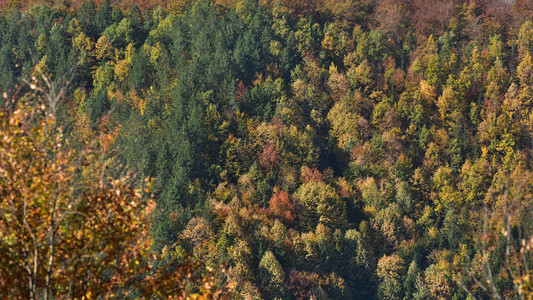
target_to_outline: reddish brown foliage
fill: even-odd
[[[443,34],[447,27],[457,1],[439,0],[428,1],[424,0],[412,0],[412,12],[411,25],[421,37],[425,37],[431,34],[435,35],[439,35]]]
[[[311,279],[307,276],[301,274],[295,270],[292,270],[289,275],[289,291],[298,299],[309,299],[311,295],[311,291],[312,287],[317,284]]]
[[[245,90],[245,87],[243,81],[241,80],[238,85],[236,90],[235,95],[236,100],[241,101],[242,101]]]
[[[482,17],[483,21],[483,25],[487,34],[505,34],[508,30],[512,23],[513,18],[509,3],[502,0],[493,0],[491,1],[486,1],[486,3],[483,10],[484,12]]]
[[[274,194],[270,200],[270,211],[275,215],[283,218],[289,221],[294,221],[297,215],[296,212],[296,207],[294,203],[291,199],[289,194],[284,191],[280,191],[279,193]]]
[[[519,15],[521,20],[519,20],[520,24],[526,20],[531,20],[533,17],[533,1],[529,0],[515,0],[513,4],[513,13]]]
[[[265,146],[261,155],[260,154],[259,162],[262,167],[272,171],[273,168],[276,161],[277,156],[277,152],[274,143],[270,143]]]
[[[317,168],[302,167],[302,176],[304,183],[313,182],[324,182],[323,180],[323,176]]]
[[[375,21],[379,29],[381,30],[388,36],[395,39],[399,39],[405,34],[407,29],[406,26],[409,20],[408,3],[407,1],[381,0],[377,6],[375,12]]]
[[[320,0],[300,0],[296,1],[288,0],[282,0],[281,2],[283,6],[287,7],[291,11],[295,13],[300,16],[305,16],[314,14],[319,4]]]
[[[0,9],[2,10],[6,9],[17,8],[23,11],[35,5],[43,4],[50,5],[62,6],[74,11],[78,9],[85,1],[69,0],[62,0],[58,1],[54,0],[0,0]],[[165,0],[118,0],[116,1],[109,1],[114,5],[126,11],[134,5],[137,5],[141,11],[154,8],[160,5],[163,7],[171,6],[174,2],[179,2],[179,0],[163,1]],[[92,0],[96,5],[100,5],[104,0]]]

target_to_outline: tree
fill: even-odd
[[[113,23],[113,17],[112,19],[113,10],[110,4],[109,0],[104,0],[102,4],[97,9],[94,17],[94,21],[96,29],[96,34],[101,35],[105,30],[105,29]]]
[[[376,17],[376,21],[378,22],[380,30],[386,35],[397,43],[399,43],[401,39],[406,33],[405,31],[408,20],[409,15],[407,11],[407,6],[409,1],[404,1],[400,2],[387,0],[381,0],[377,6],[375,11]]]
[[[297,198],[302,206],[302,210],[300,214],[300,218],[302,226],[307,229],[314,229],[320,222],[331,228],[343,227],[346,223],[346,204],[338,195],[333,187],[322,182],[309,182],[300,186],[300,187],[295,194],[295,198]]]
[[[402,285],[400,281],[404,275],[405,271],[404,261],[398,255],[394,254],[390,256],[384,256],[379,259],[377,269],[377,274],[381,280],[378,295],[383,299],[400,299],[401,294],[402,290]]]
[[[113,179],[106,175],[101,161],[97,159],[101,154],[87,149],[73,150],[63,136],[61,127],[57,123],[55,117],[45,112],[46,105],[40,104],[37,108],[23,106],[11,112],[1,111],[0,134],[1,139],[0,162],[0,199],[0,244],[3,254],[0,260],[0,276],[5,294],[14,297],[22,297],[51,299],[57,296],[81,297],[87,295],[112,294],[123,272],[136,266],[117,265],[117,261],[135,247],[146,230],[146,220],[150,206],[142,202],[140,193],[128,186],[128,177]],[[96,145],[104,150],[109,147],[109,137],[101,136]]]
[[[156,203],[141,194],[149,192],[150,180],[145,179],[144,191],[132,187],[133,175],[113,177],[106,171],[111,168],[107,158],[111,151],[115,134],[101,134],[96,136],[93,143],[87,142],[88,137],[74,133],[71,139],[67,139],[51,108],[45,104],[58,102],[51,98],[63,96],[37,87],[34,80],[31,84],[33,89],[45,94],[42,98],[36,94],[30,93],[19,101],[18,108],[11,110],[1,109],[0,116],[0,250],[3,254],[0,258],[0,293],[11,298],[47,299],[62,298],[121,298],[137,294],[145,298],[152,298],[156,295],[173,299],[184,299],[189,296],[204,299],[228,299],[233,285],[226,282],[223,268],[211,269],[186,257],[180,260],[180,265],[173,264],[169,267],[160,267],[165,259],[165,253],[152,252],[151,221]]]
[[[296,43],[295,36],[292,31],[287,38],[286,45],[283,49],[280,54],[279,61],[280,68],[283,73],[284,77],[286,80],[290,79],[291,72],[294,68],[301,60],[298,51]]]
[[[259,278],[261,281],[267,292],[266,294],[270,299],[278,298],[282,299],[287,297],[287,288],[285,280],[285,273],[281,265],[277,260],[275,256],[271,251],[267,251],[264,255],[259,264]]]
[[[294,222],[297,216],[296,207],[292,200],[290,199],[290,195],[284,191],[279,192],[274,194],[270,200],[269,205],[270,211],[276,216],[280,217],[290,222]]]
[[[10,46],[7,44],[0,47],[0,68],[2,71],[0,74],[0,90],[7,95],[13,94],[11,90],[14,86],[16,70],[12,51]]]
[[[96,37],[96,31],[92,22],[95,14],[96,8],[93,0],[86,0],[77,11],[76,17],[79,21],[80,26],[85,34],[90,37]]]

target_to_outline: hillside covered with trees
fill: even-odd
[[[0,6],[0,94],[5,98],[0,110],[0,292],[8,298],[55,299],[76,298],[283,299],[532,299],[533,283],[533,2],[526,0],[313,0],[81,1],[28,1],[2,0]]]

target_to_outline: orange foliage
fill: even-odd
[[[273,168],[277,158],[277,152],[274,143],[270,143],[265,146],[261,155],[260,154],[259,162],[261,166],[269,170],[271,172]]]
[[[270,200],[270,211],[275,215],[283,218],[289,221],[294,221],[296,218],[296,207],[294,203],[290,198],[290,195],[284,191],[280,191],[272,196]]]
[[[302,175],[303,181],[304,183],[313,182],[324,182],[323,177],[323,176],[317,168],[302,167]]]
[[[146,298],[164,294],[171,299],[228,299],[233,286],[229,284],[221,286],[216,282],[225,269],[204,271],[199,263],[187,262],[169,272],[164,268],[154,268],[162,258],[151,250],[151,233],[149,220],[155,207],[155,202],[143,199],[140,191],[130,187],[131,175],[115,178],[108,175],[105,158],[115,134],[102,134],[95,139],[95,144],[76,150],[64,137],[55,117],[46,110],[45,104],[34,107],[22,105],[17,110],[0,110],[0,253],[0,294],[10,298],[106,298],[122,297],[136,289]],[[198,294],[188,295],[191,285],[199,290]]]

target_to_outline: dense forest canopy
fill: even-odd
[[[28,1],[2,0],[0,6],[0,92],[5,100],[0,113],[0,270],[0,292],[10,298],[92,298],[180,298],[191,297],[249,299],[508,299],[532,297],[533,193],[533,1],[523,0],[337,0],[218,0]]]

